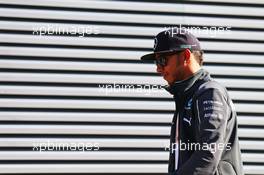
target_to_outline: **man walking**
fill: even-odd
[[[155,60],[158,71],[168,83],[167,89],[173,96],[176,104],[176,108],[171,127],[169,168],[169,174],[174,175],[243,175],[241,156],[238,140],[237,127],[237,121],[236,114],[234,110],[233,104],[225,88],[211,78],[209,73],[202,68],[203,60],[203,53],[198,40],[195,36],[188,32],[179,28],[172,28],[159,33],[154,40],[154,52],[141,57],[141,60]]]

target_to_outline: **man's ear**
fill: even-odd
[[[184,52],[184,58],[185,58],[184,62],[185,64],[188,63],[186,64],[190,63],[191,51],[189,49],[185,49]]]

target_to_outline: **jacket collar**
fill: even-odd
[[[202,75],[208,75],[208,72],[203,69],[201,69],[198,71],[190,77],[184,80],[175,82],[174,84],[170,86],[166,86],[165,89],[170,93],[176,97],[182,96],[184,92],[185,92],[191,88],[197,80],[201,78],[201,77],[205,77]]]

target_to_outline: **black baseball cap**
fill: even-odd
[[[186,49],[190,49],[192,51],[197,50],[201,50],[200,44],[198,39],[192,34],[186,30],[181,28],[173,27],[175,28],[170,28],[157,34],[155,38],[154,39],[154,52],[141,56],[141,60],[155,60],[155,54],[161,54],[173,52],[177,51],[181,51]]]

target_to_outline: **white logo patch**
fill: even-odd
[[[192,119],[191,117],[189,121],[187,118],[183,118],[183,120],[189,124],[191,127],[191,119]]]
[[[186,110],[191,109],[192,101],[192,97],[188,102],[186,106],[185,107]]]

